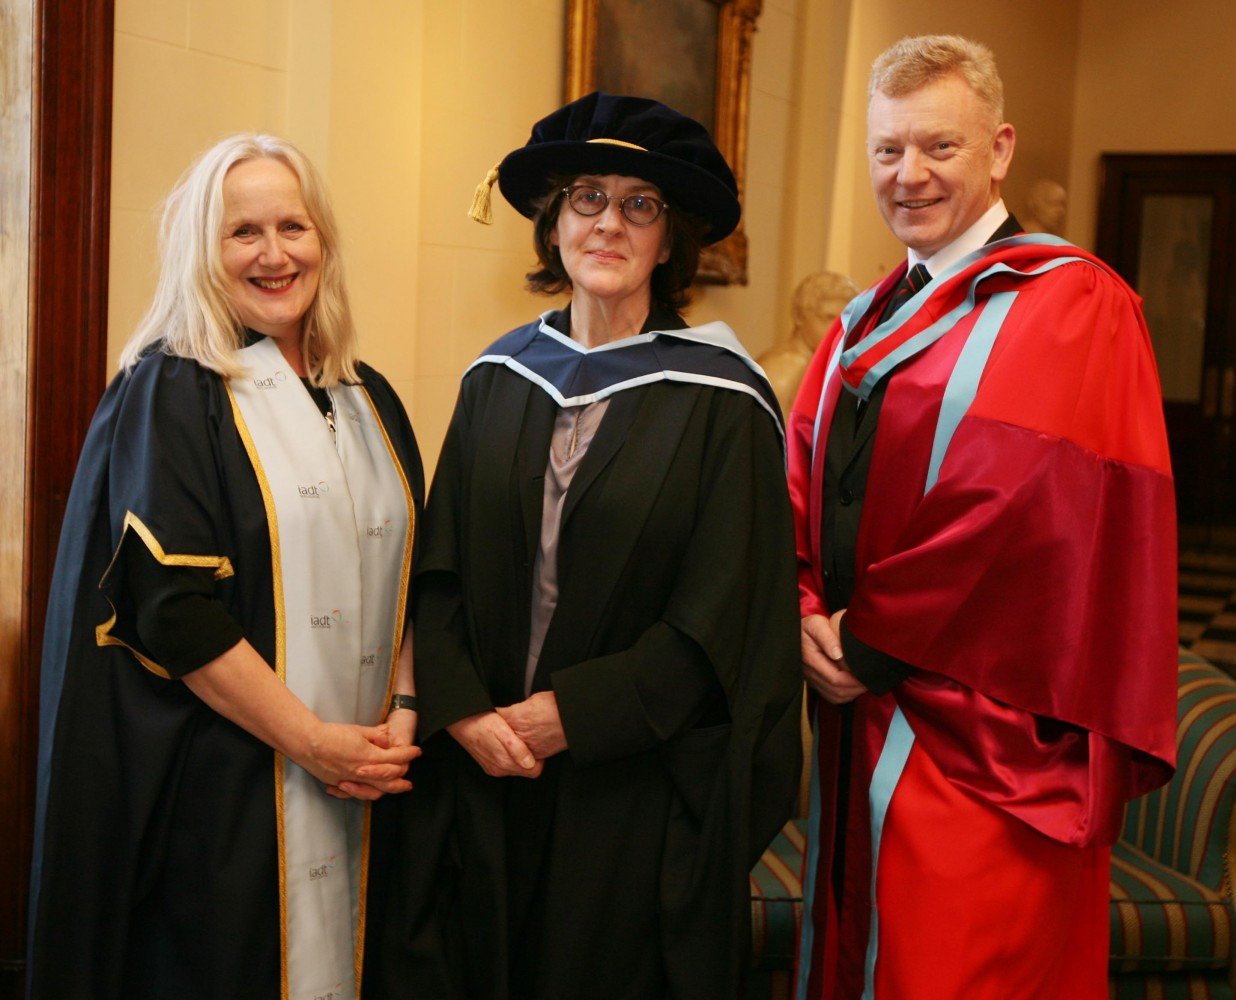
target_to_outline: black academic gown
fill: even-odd
[[[747,394],[711,386],[663,382],[617,392],[569,489],[558,541],[559,600],[540,655],[532,690],[556,692],[570,749],[548,760],[540,779],[490,778],[442,729],[460,717],[523,700],[534,558],[540,535],[543,480],[557,404],[539,386],[503,367],[484,363],[466,375],[426,510],[416,599],[417,679],[424,750],[417,789],[405,802],[405,880],[399,909],[388,922],[369,996],[500,998],[722,998],[736,996],[750,950],[748,870],[790,813],[799,773],[799,664],[795,571],[782,447],[775,420]],[[718,696],[719,716],[697,684],[702,670]]]
[[[123,581],[124,558],[114,559],[126,510],[139,515],[166,552],[229,558],[235,574],[214,584],[213,592],[263,658],[275,662],[275,620],[270,543],[262,494],[237,430],[224,383],[194,362],[155,352],[112,381],[91,423],[68,502],[46,621],[28,980],[34,998],[268,999],[279,995],[280,933],[273,750],[204,705],[183,683],[157,676],[121,646],[97,646],[95,629],[113,614],[99,581],[119,607],[113,630],[141,651]],[[396,450],[419,509],[424,492],[419,455],[404,409],[386,379],[362,365],[362,379]],[[122,544],[142,544],[130,531]]]

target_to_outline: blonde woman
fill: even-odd
[[[272,136],[238,135],[216,144],[194,163],[166,201],[158,289],[93,420],[70,496],[47,617],[29,979],[33,997],[354,997],[359,989],[372,799],[408,790],[416,717],[406,605],[414,528],[423,490],[419,454],[403,408],[387,381],[360,361],[342,274],[337,229],[319,177],[299,150]]]

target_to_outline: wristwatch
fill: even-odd
[[[388,712],[398,709],[405,709],[416,711],[418,707],[418,700],[415,695],[401,694],[394,694],[391,699],[388,710]]]

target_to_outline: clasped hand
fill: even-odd
[[[353,798],[374,801],[383,795],[409,791],[412,786],[405,776],[409,763],[422,752],[404,735],[387,723],[372,727],[337,723],[323,723],[310,742],[305,759],[296,761],[326,785],[327,794],[343,799]]]
[[[553,692],[538,692],[522,702],[465,718],[448,727],[448,731],[470,754],[488,775],[496,777],[511,776],[534,778],[542,773],[544,759],[561,752],[568,746]]]
[[[804,677],[809,686],[828,702],[838,705],[848,703],[868,690],[850,671],[844,659],[840,638],[840,624],[845,608],[828,618],[822,615],[809,615],[801,619],[801,645]]]

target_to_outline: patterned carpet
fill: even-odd
[[[1179,632],[1181,645],[1202,656],[1236,676],[1236,550],[1221,550],[1183,549],[1180,554],[1179,573]]]

